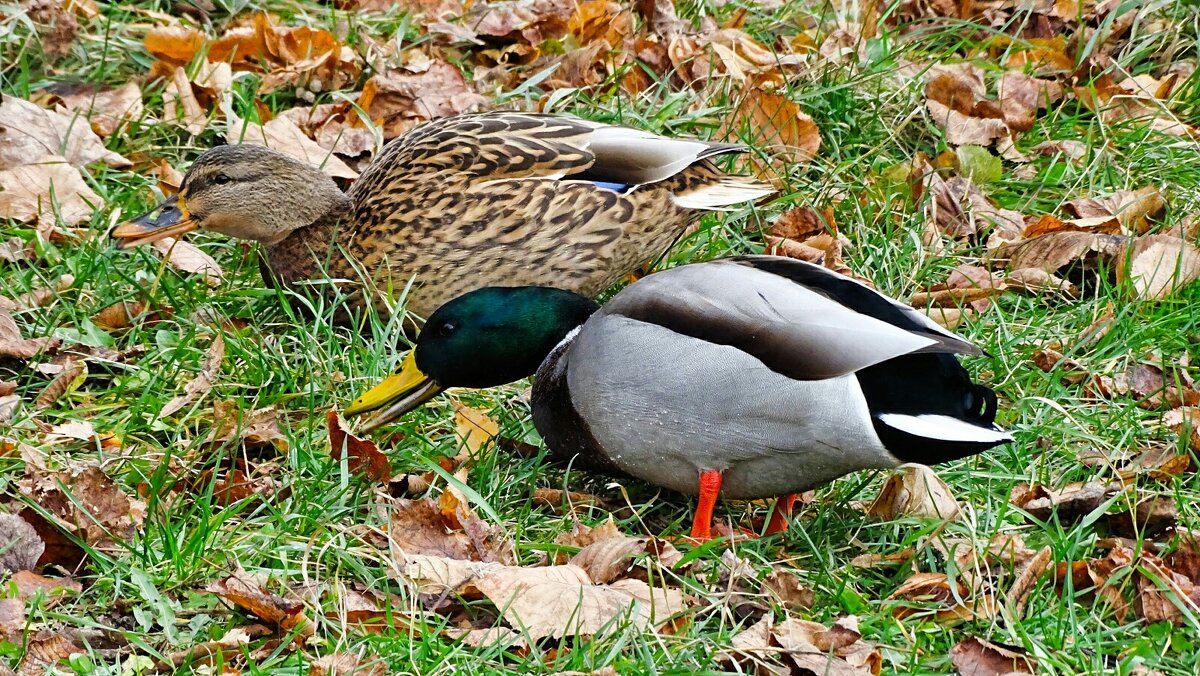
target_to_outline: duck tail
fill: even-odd
[[[745,176],[724,176],[714,181],[692,186],[674,193],[673,198],[674,203],[681,208],[703,210],[717,210],[727,208],[737,204],[754,201],[777,191],[770,185]]]

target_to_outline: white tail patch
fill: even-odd
[[[683,208],[709,210],[719,209],[745,202],[752,201],[775,192],[775,189],[767,184],[748,180],[744,181],[726,179],[719,182],[699,187],[673,196],[674,203]]]
[[[987,443],[999,443],[1012,440],[1011,435],[995,426],[986,427],[970,423],[950,416],[938,415],[921,415],[915,416],[885,413],[878,416],[879,420],[890,427],[915,436],[929,439],[952,442]]]

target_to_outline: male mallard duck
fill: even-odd
[[[861,468],[892,468],[905,462],[936,463],[976,454],[1012,438],[993,424],[998,403],[992,389],[973,383],[954,354],[980,355],[982,351],[913,310],[849,278],[811,264],[779,257],[747,256],[681,266],[650,275],[625,288],[602,308],[580,295],[547,287],[485,288],[461,296],[433,312],[400,370],[352,404],[347,415],[388,407],[366,426],[370,429],[389,421],[450,386],[488,387],[536,373],[532,394],[533,420],[550,450],[562,460],[575,456],[586,467],[623,473],[678,492],[700,495],[691,537],[711,538],[711,515],[716,498],[751,499],[785,496],[775,514],[787,513],[793,495]],[[786,527],[782,518],[772,521],[771,532]]]
[[[407,299],[407,309],[424,318],[443,303],[470,290],[489,285],[551,284],[591,297],[667,249],[701,210],[722,208],[774,192],[762,182],[723,173],[708,158],[746,150],[742,146],[663,137],[648,132],[557,115],[495,112],[452,117],[430,122],[390,142],[345,194],[319,169],[279,153],[253,145],[218,146],[200,155],[187,173],[177,194],[146,214],[116,227],[110,235],[129,247],[200,228],[262,243],[267,277],[288,286],[302,280],[339,279],[358,281],[364,271],[375,283],[402,289],[414,276],[416,281]],[[352,304],[362,304],[361,294],[352,294]]]

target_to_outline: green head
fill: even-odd
[[[357,399],[344,411],[348,415],[355,415],[379,408],[388,407],[363,428],[373,429],[420,405],[442,390],[451,387],[483,388],[509,383],[534,374],[545,357],[574,329],[582,324],[599,306],[591,300],[572,292],[548,287],[487,287],[467,293],[444,304],[429,317],[416,341],[416,346],[395,373]]]

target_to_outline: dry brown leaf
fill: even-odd
[[[44,109],[31,102],[7,94],[0,102],[0,170],[10,170],[34,163],[44,162],[47,156],[60,157],[76,169],[95,162],[102,162],[113,168],[131,167],[131,161],[105,148],[103,142],[87,124],[79,122],[74,115]]]
[[[21,676],[51,673],[55,671],[54,667],[76,653],[87,653],[86,649],[76,641],[68,637],[65,633],[43,630],[30,638],[26,646],[25,652],[17,666],[17,673]]]
[[[608,585],[595,585],[580,567],[569,565],[534,568],[505,567],[491,571],[474,581],[474,585],[500,609],[504,618],[511,626],[535,640],[545,637],[561,638],[566,636],[589,635],[618,630],[628,622],[633,628],[644,630],[663,623],[671,616],[683,610],[683,594],[676,588],[653,588],[641,580],[623,579]]]
[[[242,570],[224,579],[209,584],[204,591],[211,593],[237,606],[285,632],[295,631],[300,642],[313,635],[315,629],[304,613],[304,603],[288,599],[269,593],[264,587],[263,581]]]
[[[152,248],[164,257],[170,266],[182,272],[200,275],[207,286],[215,288],[224,281],[224,274],[218,263],[210,256],[193,244],[185,240],[166,237],[151,243]]]
[[[473,512],[465,501],[455,498],[449,506],[429,499],[417,500],[397,499],[392,501],[389,531],[391,542],[406,555],[425,555],[452,559],[510,563],[515,561],[512,545],[504,536],[502,530],[486,524]],[[444,491],[442,495],[450,495],[449,491]]]
[[[441,60],[435,60],[425,72],[411,74],[395,71],[377,74],[366,82],[356,103],[382,126],[384,139],[394,138],[422,122],[481,109],[487,102],[463,77],[458,67]],[[485,3],[475,3],[474,8]]]
[[[371,480],[387,484],[391,478],[391,468],[389,460],[373,441],[361,438],[349,432],[346,423],[336,411],[331,410],[327,412],[327,424],[331,446],[331,456],[340,461],[345,454],[349,471],[363,476]]]
[[[158,672],[172,672],[186,664],[193,668],[197,668],[218,663],[228,665],[233,658],[242,654],[250,642],[251,636],[248,630],[253,631],[255,635],[261,635],[267,631],[263,625],[253,625],[249,627],[236,627],[228,631],[218,640],[201,642],[181,651],[169,654],[166,659],[155,664]]]
[[[1094,482],[1069,484],[1061,489],[1052,489],[1039,485],[1018,484],[1013,488],[1010,503],[1024,510],[1037,519],[1045,521],[1055,514],[1062,523],[1071,523],[1083,518],[1099,507],[1120,489],[1115,485]]]
[[[373,123],[367,122],[372,128],[365,128],[355,109],[347,101],[340,101],[335,103],[312,106],[300,106],[283,111],[279,116],[288,118],[293,122],[320,146],[344,158],[362,158],[373,154],[376,149],[376,134],[372,131]]]
[[[778,659],[788,659],[801,672],[834,676],[873,676],[881,672],[882,656],[874,645],[862,640],[854,617],[841,618],[831,627],[812,622],[790,618],[776,624],[769,615],[757,623],[735,635],[730,642],[730,649],[716,656],[717,662],[735,662],[749,665],[756,664],[773,673]],[[785,668],[784,673],[791,671]]]
[[[72,359],[64,367],[38,395],[34,402],[34,409],[41,410],[48,408],[55,404],[60,398],[79,387],[88,375],[86,364],[83,360]]]
[[[1052,559],[1051,548],[1047,545],[1026,561],[1022,563],[1016,572],[1015,578],[1004,599],[1009,606],[1014,618],[1023,618],[1026,603],[1029,594],[1038,580],[1048,569]]]
[[[584,547],[570,559],[569,563],[577,566],[584,570],[592,581],[597,584],[605,584],[614,580],[626,573],[634,563],[634,558],[646,550],[647,539],[630,537],[619,533],[612,537],[606,537],[593,542]]]
[[[815,601],[815,592],[810,588],[804,585],[795,573],[784,569],[775,569],[760,582],[762,590],[772,602],[789,611],[800,612],[810,609]]]
[[[1086,379],[1089,374],[1087,369],[1078,361],[1072,358],[1065,357],[1061,352],[1049,347],[1043,347],[1035,351],[1031,356],[1034,364],[1044,372],[1051,373],[1056,371],[1060,372],[1060,380],[1065,383],[1076,384]]]
[[[1165,369],[1159,364],[1143,362],[1133,362],[1127,369],[1112,376],[1097,375],[1093,381],[1093,393],[1105,398],[1114,398],[1118,396],[1129,396],[1138,400],[1138,406],[1147,410],[1200,405],[1200,391],[1186,368],[1172,367]]]
[[[158,59],[183,64],[188,63],[205,44],[205,35],[198,30],[178,25],[172,26],[154,26],[146,34],[143,39],[143,45],[147,52]]]
[[[1014,132],[1025,132],[1031,128],[1038,110],[1046,108],[1048,104],[1058,101],[1063,95],[1063,89],[1059,83],[1049,80],[1036,78],[1013,69],[1003,73],[998,83],[997,96],[1005,124]]]
[[[1165,200],[1158,189],[1151,186],[1132,191],[1118,191],[1108,196],[1077,199],[1063,204],[1063,209],[1080,219],[1095,218],[1103,218],[1116,219],[1122,229],[1121,234],[1144,234],[1151,226],[1148,220],[1160,216],[1165,208]]]
[[[23,359],[31,359],[40,353],[56,350],[61,343],[60,339],[47,337],[28,339],[22,337],[21,332],[12,316],[5,309],[0,309],[0,357]]]
[[[61,600],[67,596],[80,593],[83,585],[69,577],[57,578],[44,577],[29,570],[21,570],[9,577],[9,583],[15,590],[16,594],[15,598],[22,603],[31,598],[38,595],[42,595],[42,609],[54,608]]]
[[[874,502],[867,509],[867,514],[878,518],[891,519],[907,516],[953,520],[959,516],[960,510],[957,502],[949,488],[929,467],[916,464],[906,464],[888,478]]]
[[[84,180],[79,170],[67,163],[65,159],[56,155],[44,155],[16,167],[0,169],[0,217],[25,222],[37,222],[40,235],[46,238],[55,226],[74,226],[89,220],[103,201]]]
[[[1163,559],[1142,551],[1134,577],[1137,591],[1134,603],[1134,608],[1138,616],[1150,623],[1166,621],[1176,625],[1186,625],[1188,617],[1200,612],[1200,555],[1195,532],[1185,532],[1173,551]]]
[[[809,207],[796,207],[780,215],[771,225],[771,234],[777,237],[800,241],[828,232],[837,233],[837,228],[832,207],[825,207],[819,213],[816,209]]]
[[[1003,676],[1015,673],[1036,673],[1037,661],[1018,648],[990,642],[974,637],[962,641],[951,648],[951,659],[960,676]]]
[[[45,509],[53,521],[38,520],[63,533],[72,534],[100,551],[114,553],[124,550],[118,542],[130,540],[145,518],[146,504],[127,495],[92,461],[75,461],[65,470],[51,470],[37,451],[30,450],[25,453],[26,465],[26,476],[15,483],[25,497]],[[20,515],[32,524],[46,544],[43,560],[56,554],[53,548],[56,544],[48,532],[28,516],[33,510],[27,509]]]
[[[781,90],[771,77],[749,78],[742,92],[737,106],[726,121],[726,128],[743,142],[761,148],[768,148],[773,159],[784,164],[805,164],[815,156],[821,144],[819,130],[811,117],[802,111],[796,103],[790,99],[787,90]]]
[[[1117,277],[1119,282],[1129,282],[1134,293],[1138,298],[1149,300],[1161,300],[1200,278],[1200,248],[1173,235],[1165,234],[1156,234],[1136,238],[1127,243],[1128,268],[1124,265],[1117,265]]]
[[[563,3],[556,0],[481,0],[471,3],[465,22],[475,34],[494,37],[506,42],[522,41],[531,45],[537,45],[548,39],[559,38],[567,32],[567,26],[574,9],[573,3]]]
[[[956,239],[979,239],[991,231],[993,235],[988,242],[989,248],[995,248],[992,242],[1013,241],[1021,238],[1024,228],[1024,218],[1018,211],[995,207],[979,188],[969,179],[958,175],[945,180],[931,170],[924,178],[924,186],[931,196],[926,208],[926,218],[933,223],[944,233]]]
[[[1181,436],[1187,438],[1189,446],[1193,451],[1200,452],[1200,408],[1194,407],[1178,407],[1166,413],[1163,417],[1163,424]]]
[[[524,637],[511,629],[501,626],[494,626],[489,628],[462,630],[453,629],[446,631],[445,635],[458,640],[469,647],[483,647],[500,646],[506,648],[527,649],[528,644]]]
[[[227,112],[230,122],[229,130],[226,134],[226,139],[231,143],[246,143],[264,146],[288,155],[319,168],[330,176],[337,178],[354,179],[359,175],[334,154],[311,139],[288,117],[277,117],[261,125],[250,121],[237,118],[232,112]]]
[[[1061,294],[1069,298],[1075,298],[1079,296],[1079,289],[1072,283],[1040,268],[1021,268],[1010,271],[1004,281],[1009,288],[1037,294],[1050,293]]]
[[[184,394],[174,397],[165,404],[159,413],[159,418],[166,418],[183,409],[199,396],[203,395],[213,388],[225,354],[224,340],[221,334],[217,333],[213,338],[200,371],[197,376],[186,384]]]
[[[99,137],[106,137],[112,134],[126,121],[140,118],[144,110],[141,90],[136,82],[131,81],[119,87],[97,87],[90,85],[83,85],[69,88],[61,87],[52,88],[52,93],[65,107],[89,120],[92,129]]]
[[[1009,269],[1037,268],[1052,274],[1071,264],[1079,262],[1094,267],[1094,260],[1113,260],[1122,250],[1126,241],[1125,237],[1084,232],[1059,231],[1005,245],[996,249],[992,256],[993,260],[1007,258]]]
[[[16,515],[0,512],[0,574],[9,574],[33,569],[45,550],[45,544],[31,525]],[[0,636],[6,632],[0,626]]]
[[[311,663],[308,672],[309,676],[384,676],[388,673],[385,664],[377,660],[366,662],[358,656],[351,653],[338,652],[318,658]]]
[[[546,488],[536,488],[532,496],[532,500],[535,505],[548,507],[557,510],[564,508],[567,513],[574,513],[591,506],[606,507],[606,501],[599,497],[588,493],[577,492]]]
[[[455,436],[461,449],[460,460],[464,460],[475,456],[489,445],[492,439],[499,434],[499,424],[484,412],[455,401],[453,404],[454,408]]]

